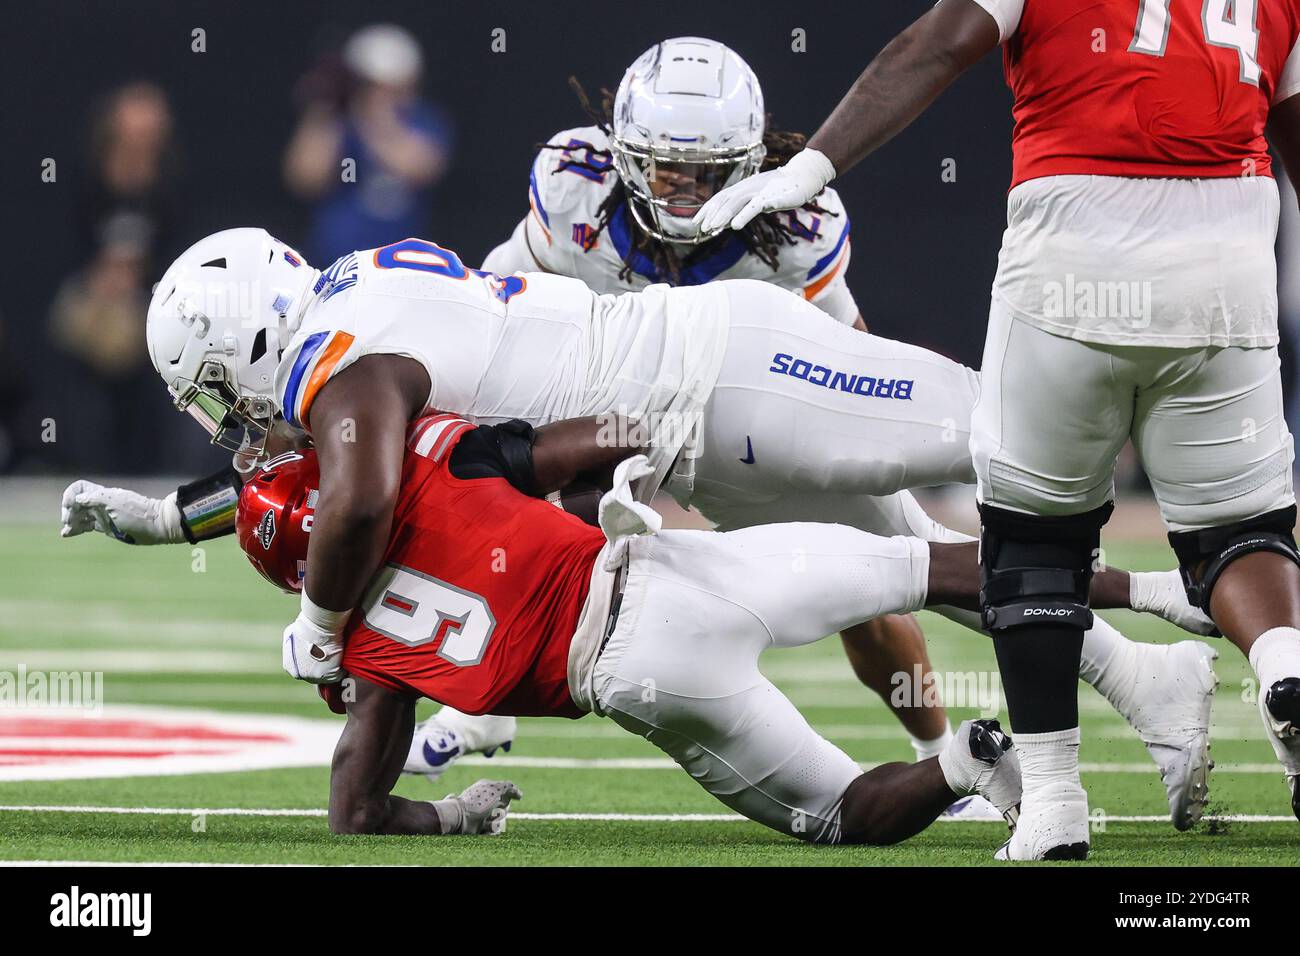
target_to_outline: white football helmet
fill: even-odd
[[[198,241],[173,262],[155,288],[147,315],[146,338],[151,360],[171,392],[176,408],[186,411],[206,429],[215,444],[254,458],[260,455],[277,410],[272,383],[281,353],[301,319],[319,274],[297,252],[259,228],[235,228],[216,233]]]
[[[758,172],[764,158],[765,109],[762,92],[755,73],[739,55],[717,41],[691,37],[666,40],[643,53],[625,73],[614,101],[611,149],[616,169],[630,195],[629,206],[639,226],[657,240],[698,245],[722,230],[702,233],[691,220],[700,206],[716,192]]]

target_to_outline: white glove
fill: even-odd
[[[1131,610],[1157,615],[1191,633],[1202,636],[1212,636],[1218,633],[1215,623],[1199,609],[1189,604],[1179,570],[1158,572],[1129,572]]]
[[[478,781],[458,795],[451,794],[445,799],[432,804],[439,817],[441,833],[445,835],[500,835],[505,829],[511,799],[522,799],[522,793],[514,783],[509,781],[493,781],[484,779]]]
[[[617,466],[613,477],[611,490],[604,495],[599,503],[598,524],[612,546],[607,553],[604,569],[611,572],[617,570],[623,563],[630,538],[637,535],[657,533],[662,526],[662,517],[649,506],[635,500],[631,488],[631,482],[653,475],[655,471],[644,454],[627,458]]]
[[[330,684],[340,682],[345,676],[341,666],[344,648],[340,636],[350,612],[331,611],[315,605],[304,591],[299,616],[284,631],[282,645],[282,668],[293,677],[314,684]]]
[[[708,200],[694,217],[695,225],[705,234],[728,227],[738,230],[744,228],[751,220],[762,213],[799,208],[814,199],[835,176],[834,167],[824,154],[817,150],[805,148],[781,167],[750,177],[722,190]]]
[[[185,538],[175,492],[162,499],[149,498],[126,489],[105,487],[85,480],[77,480],[64,490],[61,505],[61,536],[65,538],[96,530],[129,544],[149,545],[184,542]]]

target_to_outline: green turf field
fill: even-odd
[[[1003,828],[997,823],[940,824],[905,846],[890,849],[812,848],[747,822],[738,822],[650,746],[593,716],[579,721],[524,720],[510,755],[461,761],[434,790],[421,778],[403,780],[404,795],[439,797],[484,775],[511,777],[525,791],[505,836],[495,839],[335,838],[318,812],[326,803],[327,771],[323,766],[170,776],[0,782],[0,807],[0,828],[0,858],[14,860],[157,861],[370,864],[543,864],[989,865]],[[128,548],[94,535],[62,542],[50,524],[0,523],[0,672],[17,668],[103,670],[106,703],[288,715],[334,721],[311,690],[279,672],[279,635],[296,606],[257,578],[228,538],[203,548]],[[1167,823],[1105,819],[1161,815],[1166,811],[1160,783],[1139,741],[1096,693],[1081,684],[1084,777],[1097,820],[1092,865],[1295,864],[1300,856],[1300,824],[1292,822],[1284,783],[1245,690],[1249,671],[1234,648],[1219,642],[1221,687],[1216,703],[1212,813],[1225,817],[1260,816],[1280,819],[1203,823],[1195,833],[1177,835]],[[911,759],[910,746],[885,707],[854,680],[836,639],[808,648],[769,654],[764,668],[819,729],[861,762]],[[932,656],[939,671],[993,671],[993,651],[986,641],[926,614]],[[1163,545],[1111,547],[1110,561],[1134,567],[1166,567]],[[1110,618],[1134,637],[1150,640],[1178,639],[1169,626],[1123,614]],[[559,814],[633,815],[633,819],[556,819]],[[141,807],[173,812],[128,813]],[[270,811],[262,816],[223,811]]]

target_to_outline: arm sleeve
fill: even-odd
[[[992,16],[998,25],[1000,42],[1004,43],[1017,31],[1023,12],[1025,0],[974,0],[974,2]]]
[[[234,468],[228,467],[219,472],[178,487],[176,503],[181,515],[181,527],[186,539],[192,544],[234,533],[237,504],[244,480]]]
[[[541,497],[536,486],[532,452],[535,433],[532,426],[520,420],[511,420],[496,426],[480,426],[467,433],[457,442],[449,461],[449,469],[454,477],[464,480],[489,477],[503,478],[519,491],[532,497]]]

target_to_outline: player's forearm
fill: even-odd
[[[443,832],[440,817],[432,802],[424,801],[415,801],[391,795],[387,800],[386,812],[380,829],[375,832],[387,835],[439,835]]]
[[[1090,603],[1093,608],[1102,609],[1130,609],[1130,574],[1126,571],[1108,568],[1094,573],[1091,583],[1090,594]]]
[[[943,0],[891,41],[867,67],[807,145],[824,153],[840,175],[893,138],[919,116],[958,76],[999,44],[998,27],[989,15],[971,0]]]
[[[930,562],[926,606],[948,606],[978,611],[980,580],[977,540],[965,543],[955,544],[930,543]]]
[[[640,429],[620,416],[605,415],[557,422],[537,429],[532,449],[534,480],[538,492],[543,495],[564,489],[581,477],[598,485],[608,486],[608,478],[615,466],[627,458],[644,450]]]
[[[346,611],[356,606],[367,583],[379,567],[388,545],[396,496],[395,487],[392,495],[375,499],[351,494],[347,490],[323,491],[315,514],[306,577],[309,598],[321,607],[335,611]]]
[[[977,541],[958,544],[930,544],[930,557],[929,588],[926,602],[928,606],[951,606],[966,609],[979,609],[980,574]],[[1107,568],[1093,574],[1090,593],[1090,606],[1099,609],[1130,609],[1130,576],[1127,571]]]
[[[342,835],[439,835],[443,833],[440,817],[432,802],[414,801],[391,795],[368,804],[358,804],[342,808],[331,806],[329,820],[331,832]]]
[[[429,390],[428,375],[414,359],[391,355],[366,355],[321,388],[310,413],[320,472],[319,495],[307,558],[305,595],[318,607],[335,612],[347,612],[355,606],[386,552],[399,490],[406,445],[407,424],[423,406]]]
[[[353,609],[381,562],[388,545],[400,484],[405,426],[400,409],[390,409],[388,420],[378,420],[355,412],[356,441],[343,441],[336,410],[329,406],[321,417],[326,440],[317,443],[320,468],[320,491],[308,551],[305,584],[306,597],[317,606],[337,613]]]
[[[348,788],[338,786],[337,777],[332,787],[328,819],[331,832],[338,834],[439,835],[443,832],[442,820],[433,803],[425,801],[414,801],[386,794],[361,795],[349,793]],[[369,788],[373,783],[373,778],[355,776],[350,782],[361,788]],[[377,741],[372,748],[377,751],[383,749],[382,744]],[[340,767],[336,760],[335,770],[336,776]],[[378,775],[382,772],[375,767],[374,773]],[[363,755],[359,758],[368,763]]]

